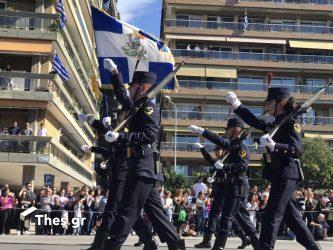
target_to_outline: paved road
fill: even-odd
[[[46,236],[24,235],[18,236],[14,235],[8,236],[0,235],[0,249],[3,250],[80,250],[88,248],[93,238],[92,236]],[[297,242],[293,241],[278,241],[275,248],[277,250],[305,250]],[[124,250],[143,249],[139,247],[136,248],[132,246],[137,240],[138,238],[134,236],[130,236],[125,243],[122,249]],[[186,238],[187,249],[192,250],[194,245],[202,240],[201,236],[197,238]],[[227,243],[226,249],[237,249],[237,247],[240,243],[240,240],[235,238],[230,238]],[[333,250],[333,240],[329,240],[331,241],[321,242],[322,250]],[[166,244],[161,244],[160,250],[167,250]],[[250,246],[246,249],[252,249]]]

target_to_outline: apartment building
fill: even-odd
[[[161,35],[171,48],[177,63],[189,57],[189,62],[178,74],[180,88],[178,92],[168,93],[175,105],[165,100],[162,115],[162,124],[163,128],[161,148],[162,162],[167,166],[190,177],[194,172],[205,170],[207,164],[192,143],[199,142],[204,143],[209,149],[213,147],[209,142],[188,132],[187,126],[193,124],[204,127],[223,135],[229,113],[229,106],[225,101],[226,91],[233,91],[237,93],[241,101],[259,116],[263,111],[263,101],[267,93],[267,77],[269,73],[273,74],[272,86],[277,85],[288,86],[299,103],[305,101],[332,77],[333,63],[333,24],[332,20],[333,2],[329,0],[227,0],[164,0],[161,27]],[[333,148],[333,89],[329,89],[327,93],[321,96],[310,111],[301,119],[305,137],[323,137]],[[256,178],[260,175],[261,153],[257,145],[260,134],[258,130],[247,142],[252,152],[249,174],[251,178]]]
[[[75,0],[69,0],[63,1],[66,18],[66,27],[60,28],[60,16],[56,9],[59,1],[53,0],[30,0],[24,1],[16,0],[4,1],[0,0],[0,130],[0,183],[10,185],[13,189],[21,187],[26,181],[33,181],[35,188],[39,188],[48,183],[57,188],[63,187],[69,183],[75,188],[84,185],[95,186],[95,175],[93,171],[94,155],[90,154],[84,154],[79,147],[84,144],[92,145],[96,135],[88,125],[79,121],[77,115],[83,112],[98,115],[99,111],[99,105],[95,86],[98,78],[98,64],[95,50],[90,5],[90,1],[101,7],[101,1]],[[66,81],[52,71],[53,58],[56,52],[69,74],[69,80]],[[15,121],[20,129],[20,135],[14,135],[8,134]],[[33,132],[29,135],[25,135],[28,122]],[[45,128],[41,130],[43,124]]]

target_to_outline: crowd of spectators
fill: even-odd
[[[0,191],[0,234],[10,234],[11,229],[16,229],[18,235],[28,233],[28,229],[30,228],[30,224],[20,220],[20,213],[33,206],[37,208],[37,212],[33,215],[42,215],[40,222],[37,222],[37,217],[33,217],[32,221],[35,222],[35,233],[41,235],[60,235],[64,234],[81,235],[89,235],[93,234],[95,228],[101,224],[101,215],[104,211],[108,195],[107,191],[102,193],[101,189],[98,188],[94,189],[84,186],[80,189],[74,192],[71,186],[67,185],[65,189],[57,190],[54,188],[44,187],[37,192],[33,192],[31,183],[27,183],[19,192],[15,193],[11,191],[8,185],[3,185]],[[58,226],[48,222],[45,218],[49,218],[53,221],[57,217],[61,222]],[[77,227],[72,225],[73,218],[81,219]]]
[[[16,229],[18,234],[22,234],[26,233],[29,226],[20,221],[19,214],[30,207],[35,206],[38,210],[37,214],[45,215],[51,218],[57,218],[66,222],[56,226],[49,225],[45,226],[35,223],[35,234],[59,235],[64,234],[83,235],[92,235],[101,222],[101,215],[104,211],[108,196],[108,192],[102,192],[100,188],[94,189],[84,186],[80,189],[74,191],[70,185],[59,191],[46,186],[37,192],[32,192],[30,183],[27,183],[19,192],[15,193],[11,192],[8,185],[3,185],[0,191],[0,234],[9,234],[11,229]],[[180,235],[194,237],[203,235],[205,227],[207,223],[211,205],[213,198],[211,197],[212,191],[211,185],[203,183],[203,178],[200,177],[192,187],[187,189],[178,189],[173,193],[160,186],[160,194],[164,210]],[[316,191],[310,188],[300,188],[295,193],[298,207],[303,216],[304,221],[310,229],[316,240],[322,240],[333,236],[333,189]],[[257,186],[252,186],[249,191],[249,196],[245,204],[246,208],[249,212],[251,220],[254,224],[259,233],[261,226],[263,212],[267,204],[269,197],[270,186],[266,185],[261,191]],[[293,232],[282,223],[278,234],[280,237],[295,238]],[[70,222],[74,218],[84,218],[82,225],[77,228],[73,228]],[[149,224],[149,219],[145,216],[143,210],[143,217]]]

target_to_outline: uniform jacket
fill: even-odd
[[[158,180],[160,177],[155,169],[155,161],[153,149],[151,145],[156,142],[160,128],[159,123],[160,125],[159,111],[156,106],[151,100],[146,103],[144,97],[134,103],[128,94],[123,84],[121,74],[115,74],[115,81],[113,82],[115,95],[125,111],[129,110],[135,105],[141,102],[145,104],[128,123],[128,127],[129,132],[121,132],[118,138],[118,142],[131,147],[131,156],[128,161],[130,174],[135,174],[136,176],[140,176]]]
[[[288,122],[284,123],[273,137],[272,139],[276,142],[274,152],[270,152],[267,156],[268,161],[263,171],[263,177],[269,180],[283,178],[300,180],[300,175],[298,163],[300,162],[294,160],[297,159],[301,156],[302,147],[301,126],[291,118]],[[274,122],[267,122],[262,119],[255,117],[245,106],[241,105],[234,112],[246,122],[250,126],[261,130],[265,133],[267,133],[286,115],[284,114],[276,117]]]
[[[247,197],[249,186],[248,180],[246,174],[248,166],[250,159],[250,152],[248,148],[245,144],[241,143],[238,147],[231,147],[229,155],[223,164],[224,164],[224,171],[226,171],[227,175],[231,176],[236,180],[231,183],[227,181],[225,184],[225,196],[242,197]],[[219,146],[223,149],[229,150],[230,141],[208,130],[204,130],[203,135],[204,137]]]

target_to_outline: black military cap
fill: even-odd
[[[229,120],[228,118],[227,127],[227,128],[236,127],[238,127],[243,128],[244,126],[244,124],[242,120],[238,118],[230,118]]]
[[[129,84],[132,85],[136,83],[144,83],[155,84],[157,79],[157,75],[155,73],[151,72],[139,71],[135,71],[133,77],[132,82]]]
[[[290,92],[289,88],[285,87],[272,87],[268,89],[268,93],[267,97],[265,101],[277,100],[284,99],[289,99],[291,95]]]

